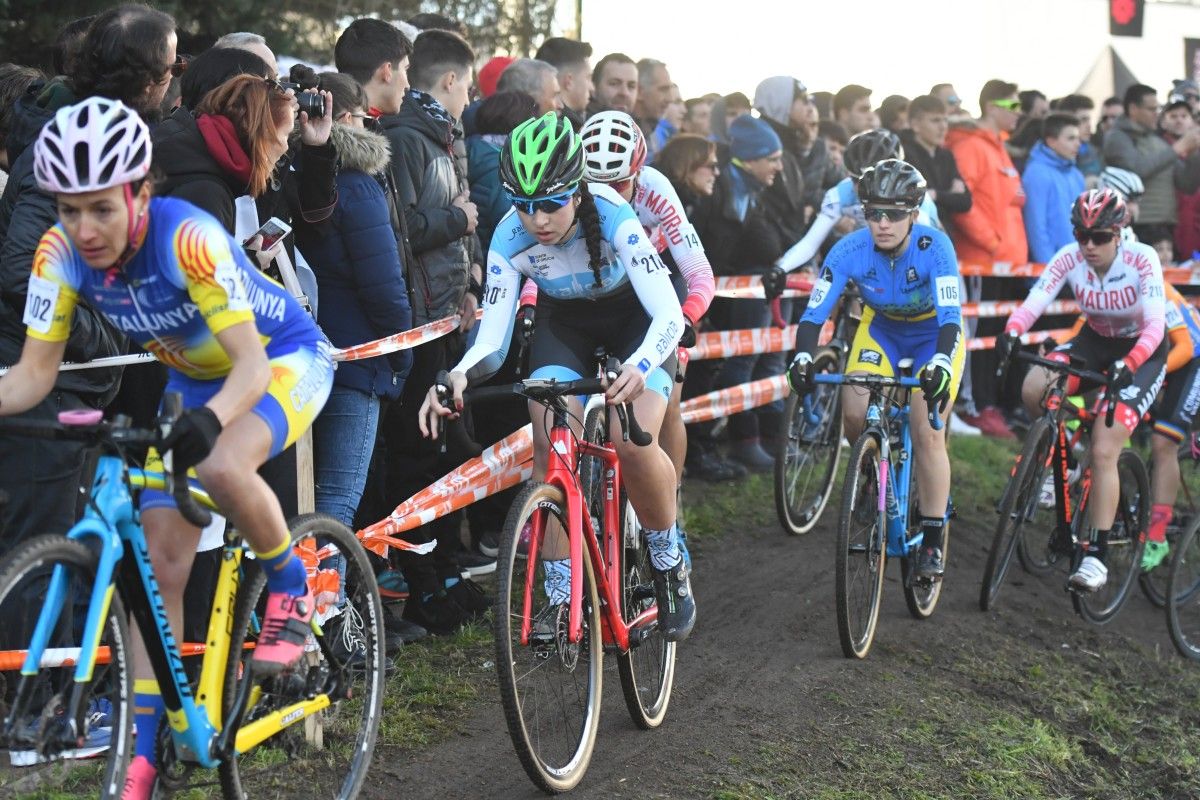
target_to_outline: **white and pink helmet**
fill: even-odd
[[[580,133],[584,149],[585,173],[587,180],[608,183],[626,180],[638,174],[644,165],[647,157],[646,142],[640,129],[631,116],[621,111],[605,111],[596,114],[587,120]]]
[[[35,144],[34,159],[34,173],[39,186],[47,192],[72,194],[96,191],[142,179],[148,174],[151,164],[151,144],[149,130],[138,114],[119,101],[100,97],[91,97],[76,104],[59,109],[55,115],[43,128]]]

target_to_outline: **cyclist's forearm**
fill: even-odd
[[[53,388],[65,348],[65,342],[49,342],[29,337],[25,342],[20,360],[7,374],[0,378],[0,414],[4,416],[18,414],[33,408],[47,396]]]
[[[959,343],[959,339],[961,331],[961,326],[951,323],[942,325],[939,328],[936,351],[952,359],[955,350]]]
[[[227,426],[234,420],[249,412],[261,399],[266,392],[271,378],[271,371],[269,362],[264,351],[260,359],[253,356],[235,361],[233,368],[224,380],[223,386],[206,404],[218,418],[223,426]]]
[[[813,353],[818,346],[821,324],[807,321],[802,321],[797,325],[796,346],[796,352]]]

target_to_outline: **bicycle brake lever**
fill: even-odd
[[[435,390],[440,404],[446,406],[450,403],[451,391],[449,377],[447,370],[440,370],[435,379]],[[441,455],[447,453],[447,443],[445,434],[446,428],[446,418],[439,414],[437,418],[437,438],[439,442],[438,451]]]

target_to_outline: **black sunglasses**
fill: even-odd
[[[1111,231],[1074,229],[1074,237],[1080,245],[1084,245],[1089,241],[1096,245],[1106,245],[1112,242],[1117,234]]]
[[[174,78],[179,78],[186,72],[188,65],[188,60],[183,54],[178,55],[174,63],[169,66],[170,75]]]
[[[868,221],[879,222],[886,218],[892,222],[899,222],[907,218],[913,212],[908,209],[871,207],[863,209],[865,217]]]

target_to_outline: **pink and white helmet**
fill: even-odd
[[[604,111],[592,116],[586,123],[580,133],[584,149],[585,175],[587,180],[606,183],[624,180],[637,175],[645,164],[647,153],[646,141],[639,127],[629,114],[618,111]]]
[[[72,194],[96,191],[138,180],[146,176],[151,166],[151,144],[149,130],[138,114],[119,101],[100,97],[91,97],[83,101],[60,109],[43,128],[35,144],[34,159],[34,173],[39,186],[47,192]]]

